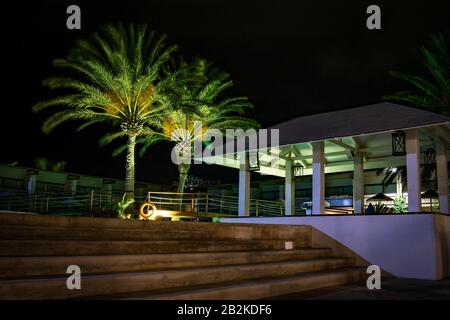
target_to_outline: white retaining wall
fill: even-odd
[[[389,273],[398,277],[435,280],[450,276],[450,216],[435,214],[403,214],[401,215],[356,215],[338,216],[334,215],[322,216],[284,217],[257,217],[235,218],[221,218],[220,222],[229,223],[252,223],[302,225],[311,225],[351,250],[371,264],[376,264]]]

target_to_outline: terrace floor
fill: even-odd
[[[270,298],[276,300],[282,299],[283,300],[450,300],[450,278],[438,281],[397,278],[393,278],[381,281],[381,290],[370,290],[363,286],[347,285],[321,289],[303,293],[297,293]]]

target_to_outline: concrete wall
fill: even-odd
[[[220,222],[260,223],[298,225],[310,225],[326,235],[332,238],[360,257],[360,263],[366,261],[371,264],[377,264],[385,271],[397,277],[424,279],[441,279],[446,276],[450,276],[450,216],[435,214],[406,214],[402,215],[373,215],[329,216],[279,217],[222,218]],[[319,237],[312,243],[317,246],[322,243]],[[345,253],[345,250],[337,245],[335,249]]]

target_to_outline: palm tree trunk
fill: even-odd
[[[187,178],[188,173],[190,168],[190,164],[180,164],[178,165],[179,177],[179,182],[177,190],[177,192],[182,194],[184,191],[185,186]]]
[[[126,199],[134,199],[135,183],[135,157],[136,135],[129,135],[128,138],[127,144],[126,167],[125,186],[125,190],[127,194]]]

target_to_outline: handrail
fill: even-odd
[[[113,205],[122,199],[124,193],[118,192],[103,192],[92,189],[89,193],[68,195],[43,192],[37,192],[30,194],[24,191],[0,193],[0,210],[3,209],[17,211],[27,211],[41,213],[48,213],[66,211],[78,211],[86,213],[90,213],[98,209],[112,209]],[[227,214],[237,215],[239,206],[238,203],[238,197],[213,193],[207,193],[203,192],[195,193],[183,193],[150,191],[145,195],[135,195],[135,208],[144,201],[150,201],[154,203],[158,210],[163,210],[178,211],[188,213],[200,213]],[[250,215],[256,216],[265,214],[278,215],[283,215],[284,209],[283,202],[260,199],[250,199]]]
[[[218,193],[207,193],[203,192],[195,193],[187,193],[165,192],[149,191],[147,197],[147,201],[153,202],[159,210],[174,210],[187,212],[204,213],[211,213],[220,214],[225,213],[234,214],[238,214],[238,197],[234,196],[217,194]],[[262,199],[250,199],[250,215],[257,215],[270,213],[276,215],[283,215],[284,206],[281,201],[274,201]]]

